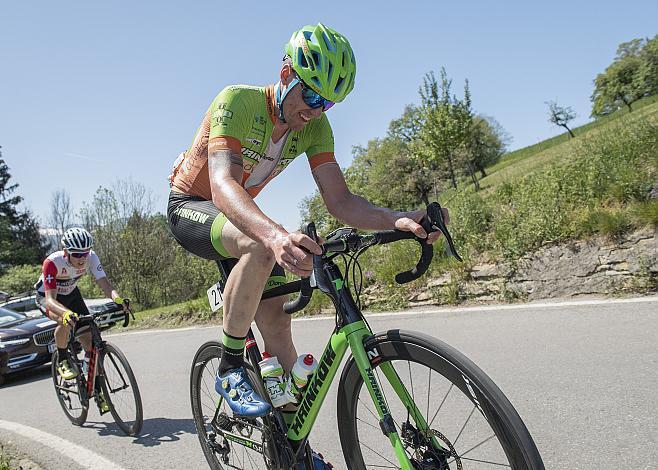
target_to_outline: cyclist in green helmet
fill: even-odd
[[[214,99],[206,113],[190,147],[178,157],[170,177],[171,189],[168,207],[168,222],[174,236],[185,249],[201,257],[218,261],[237,260],[228,277],[224,291],[223,350],[216,383],[216,391],[224,397],[236,416],[261,417],[271,410],[269,403],[254,390],[243,364],[245,337],[254,319],[265,341],[265,350],[277,357],[285,370],[290,371],[297,357],[291,334],[291,317],[283,313],[284,296],[260,302],[260,292],[285,282],[285,270],[300,276],[310,276],[312,269],[312,254],[321,254],[321,249],[312,239],[298,232],[289,232],[261,211],[254,199],[261,189],[296,157],[305,152],[313,176],[330,213],[348,225],[367,230],[399,229],[412,232],[421,237],[428,236],[418,223],[425,214],[425,210],[401,212],[379,207],[350,192],[334,155],[333,133],[326,113],[334,104],[342,102],[354,87],[356,72],[355,57],[347,38],[322,23],[297,30],[285,46],[285,55],[277,83],[264,87],[239,85],[226,87]],[[429,235],[428,243],[433,243],[440,236],[438,232]],[[324,468],[320,458],[316,468]]]

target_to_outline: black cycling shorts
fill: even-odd
[[[70,294],[64,295],[57,294],[56,300],[68,309],[76,313],[80,316],[89,314],[89,311],[77,286]],[[48,311],[46,307],[46,299],[44,294],[37,293],[35,300],[38,307],[45,317],[52,318],[48,315]]]
[[[228,275],[236,262],[222,245],[221,232],[224,225],[228,220],[224,214],[220,212],[213,203],[200,197],[182,194],[172,191],[169,196],[167,212],[168,224],[173,235],[180,245],[188,251],[202,258],[217,261],[223,276]],[[285,270],[276,263],[265,287],[265,291],[286,283]]]

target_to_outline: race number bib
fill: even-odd
[[[212,311],[215,312],[220,309],[223,305],[223,299],[219,283],[212,285],[207,291],[207,294],[210,306]]]

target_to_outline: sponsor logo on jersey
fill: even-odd
[[[242,150],[242,154],[243,156],[253,160],[259,161],[263,156],[263,155],[255,151],[248,148],[243,147]]]
[[[97,267],[97,271],[102,272],[103,270],[103,268],[101,264],[100,263]]]
[[[289,155],[297,155],[297,143],[299,139],[297,136],[293,136],[291,140],[293,142],[292,143],[288,151]]]
[[[259,145],[258,146],[262,145],[262,141],[258,140],[257,139],[248,137],[247,139],[246,137],[246,141],[255,145]]]

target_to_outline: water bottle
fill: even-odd
[[[296,395],[300,395],[307,385],[310,377],[314,372],[318,364],[312,354],[306,354],[298,357],[290,373],[290,385]]]
[[[90,360],[89,355],[85,352],[82,363],[82,374],[85,378],[86,377],[89,369],[89,364]]]
[[[272,404],[277,408],[285,405],[289,403],[295,402],[295,398],[290,393],[286,387],[283,379],[284,371],[276,356],[273,357],[265,351],[263,354],[263,360],[259,362],[261,373],[265,387],[270,397]]]

